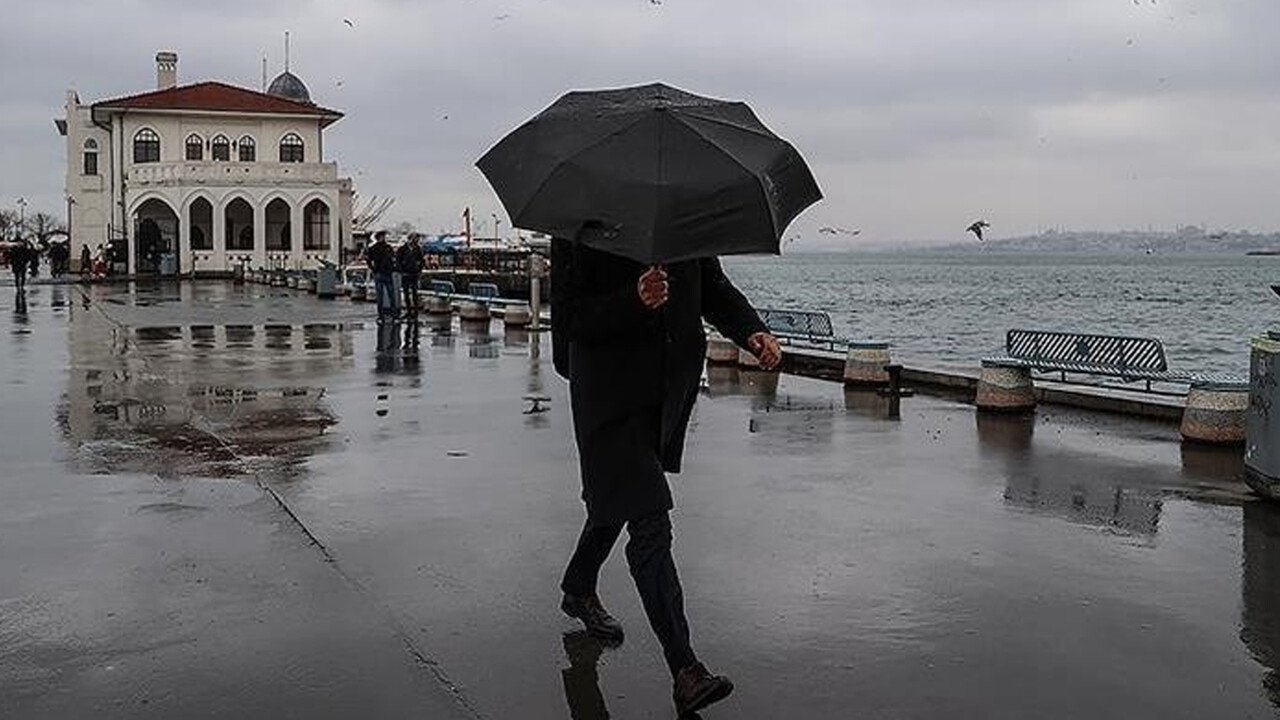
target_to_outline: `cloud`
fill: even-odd
[[[0,124],[9,171],[0,180],[0,204],[24,194],[46,208],[61,208],[62,146],[51,125],[68,85],[95,99],[147,89],[154,83],[153,52],[164,48],[179,52],[181,81],[213,78],[257,87],[265,52],[273,74],[280,69],[282,31],[293,33],[293,70],[307,81],[316,100],[348,114],[329,131],[325,151],[355,177],[361,193],[396,196],[393,218],[420,221],[430,229],[454,226],[464,205],[482,219],[501,209],[472,163],[498,138],[568,89],[620,85],[660,79],[703,94],[747,100],[769,125],[796,144],[813,166],[828,199],[796,221],[802,245],[818,246],[820,225],[860,226],[863,242],[955,241],[978,214],[991,220],[995,237],[1052,227],[1172,226],[1187,222],[1266,229],[1277,226],[1266,189],[1280,184],[1280,106],[1272,99],[1280,50],[1268,35],[1280,22],[1280,4],[1243,0],[1063,0],[1050,4],[1010,0],[806,0],[802,3],[750,0],[511,0],[192,2],[67,0],[12,7],[0,58],[11,71],[0,77]]]

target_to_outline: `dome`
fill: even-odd
[[[268,94],[303,103],[312,104],[308,88],[302,80],[288,70],[280,74],[272,81],[267,90]]]

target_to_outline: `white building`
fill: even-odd
[[[64,118],[54,122],[67,141],[66,181],[73,264],[84,246],[113,250],[116,268],[134,274],[165,273],[183,274],[226,273],[243,262],[251,267],[314,268],[322,258],[338,262],[341,249],[351,244],[352,188],[350,179],[340,177],[337,162],[325,162],[323,131],[343,114],[314,104],[304,83],[285,68],[265,93],[217,82],[177,85],[177,54],[157,53],[157,90],[84,105],[74,91],[68,91]]]

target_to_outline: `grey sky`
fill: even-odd
[[[178,51],[180,83],[212,78],[258,88],[264,52],[273,75],[281,69],[283,31],[292,31],[294,71],[308,83],[315,101],[349,114],[327,133],[326,155],[340,161],[361,194],[397,196],[389,221],[408,220],[429,231],[457,228],[465,205],[488,226],[499,205],[472,163],[493,141],[569,89],[625,85],[658,79],[702,94],[746,100],[773,129],[796,144],[814,169],[827,198],[796,221],[799,246],[962,240],[968,223],[985,216],[995,237],[1059,228],[1169,228],[1190,222],[1217,228],[1268,230],[1280,227],[1280,45],[1271,38],[1280,21],[1280,4],[1272,0],[678,0],[345,0],[202,0],[4,0],[5,28],[0,44],[0,125],[5,172],[0,177],[0,203],[11,208],[19,195],[45,209],[61,209],[64,148],[51,123],[70,85],[87,101],[153,88],[155,51]],[[815,233],[823,224],[862,228],[863,238],[837,240]]]

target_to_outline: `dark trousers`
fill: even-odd
[[[419,308],[419,300],[418,293],[420,282],[420,275],[416,273],[403,273],[401,277],[401,282],[404,308],[408,311],[416,313]]]
[[[697,661],[691,647],[689,629],[684,613],[682,590],[671,553],[672,529],[668,513],[664,512],[628,522],[629,539],[626,546],[626,554],[630,570],[651,626],[663,648],[665,658],[673,676],[681,669]],[[599,572],[621,532],[624,525],[593,525],[588,519],[567,569],[561,587],[565,593],[577,596],[595,596]]]

